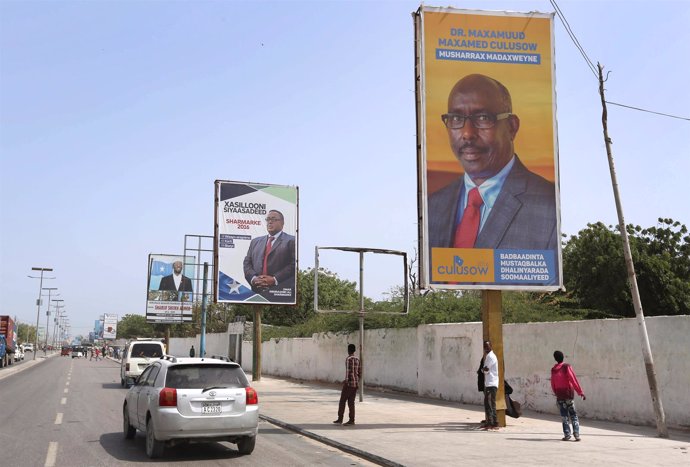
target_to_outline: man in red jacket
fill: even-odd
[[[573,370],[571,365],[563,363],[564,357],[563,352],[556,350],[553,355],[557,363],[551,368],[551,387],[556,397],[561,416],[564,436],[561,440],[566,441],[571,440],[570,423],[572,421],[573,433],[575,441],[580,441],[579,422],[573,400],[575,391],[584,401],[586,398]]]

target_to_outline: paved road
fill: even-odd
[[[229,458],[233,465],[370,465],[367,461],[390,466],[505,465],[639,465],[690,466],[690,432],[671,430],[671,439],[658,438],[654,427],[641,427],[582,419],[582,442],[562,442],[560,421],[557,416],[526,412],[520,419],[508,419],[508,426],[494,433],[477,430],[477,422],[484,416],[481,407],[390,393],[366,392],[364,402],[357,404],[357,425],[350,427],[333,425],[340,390],[336,386],[265,377],[251,384],[259,391],[262,422],[256,450],[251,456],[239,457],[232,444],[218,443],[213,445],[171,448],[162,462],[185,466],[227,465]],[[0,395],[13,401],[6,410],[12,424],[0,424],[0,449],[4,455],[18,460],[15,466],[150,465],[144,453],[144,438],[140,433],[132,443],[122,441],[120,412],[125,390],[120,388],[117,362],[54,357],[42,359],[11,372],[0,372]],[[26,429],[33,429],[28,438]]]
[[[123,440],[121,410],[125,392],[119,384],[119,364],[111,360],[92,361],[65,357],[51,356],[0,373],[0,400],[4,422],[0,426],[0,465],[10,465],[14,467],[142,466],[152,464],[145,454],[145,436],[139,432],[134,440]],[[193,444],[168,449],[163,459],[155,461],[159,465],[173,465],[183,467],[219,466],[282,465],[370,466],[375,464],[261,420],[256,448],[251,456],[240,456],[234,444],[226,443]],[[11,465],[3,462],[12,459]]]

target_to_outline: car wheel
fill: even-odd
[[[163,453],[164,449],[164,442],[156,440],[154,432],[154,426],[153,422],[151,418],[147,419],[146,432],[146,453],[149,458],[154,458],[161,457]]]
[[[125,439],[131,439],[135,437],[136,432],[136,428],[131,425],[130,422],[128,410],[126,404],[123,409],[123,431]]]
[[[252,453],[255,447],[256,440],[256,436],[251,437],[246,437],[240,440],[237,444],[238,450],[240,454],[244,455],[248,455]]]

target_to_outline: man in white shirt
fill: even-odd
[[[484,399],[485,415],[486,425],[482,428],[485,430],[498,430],[496,406],[496,396],[499,383],[498,366],[497,358],[492,349],[491,341],[484,341],[483,347],[484,351],[484,365],[483,370],[485,379],[484,384]]]
[[[192,292],[192,283],[190,278],[183,275],[183,262],[177,259],[173,264],[173,274],[171,274],[162,278],[158,290],[164,291],[187,292]]]

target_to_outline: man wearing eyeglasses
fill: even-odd
[[[284,216],[280,211],[270,210],[266,218],[268,235],[263,236],[252,239],[243,264],[245,277],[254,292],[258,293],[272,301],[290,302],[293,298],[295,283],[295,237],[283,232]]]
[[[464,175],[429,197],[428,208],[429,246],[444,248],[475,248],[540,250],[557,249],[557,219],[554,184],[527,169],[514,151],[514,140],[520,127],[520,120],[512,111],[511,95],[506,87],[496,80],[484,75],[472,74],[460,79],[453,87],[448,98],[448,113],[441,116],[448,133],[450,147],[463,168]]]

